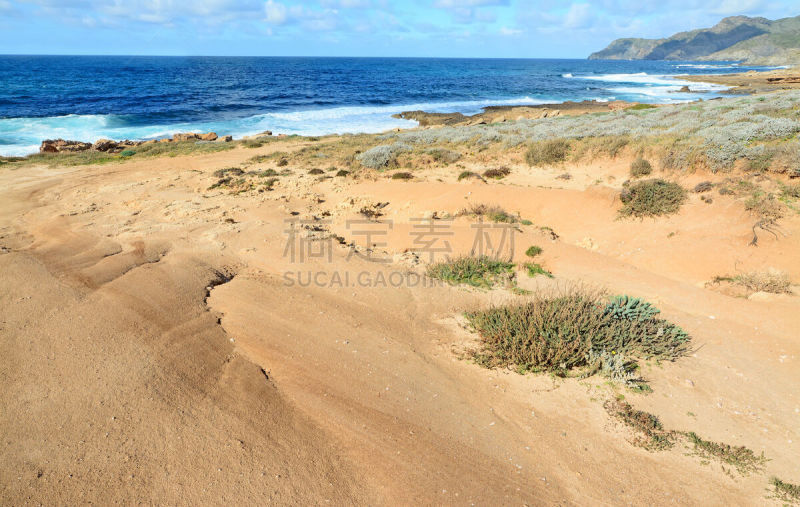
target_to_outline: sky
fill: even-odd
[[[489,57],[528,58],[583,58],[619,37],[663,37],[681,31],[712,26],[723,17],[742,14],[773,19],[800,15],[798,0],[610,0],[584,1],[521,0],[95,0],[0,0],[0,54],[112,54],[137,55],[307,56]]]

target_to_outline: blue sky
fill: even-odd
[[[698,2],[694,0],[614,0],[584,1],[522,0],[179,0],[0,0],[0,53],[17,54],[280,55],[363,56],[522,57],[584,57],[618,37],[663,37],[682,30],[711,26],[724,16],[742,14],[776,18],[800,15],[797,0],[729,0]]]

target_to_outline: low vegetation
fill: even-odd
[[[649,451],[660,451],[672,448],[676,440],[676,432],[666,431],[660,421],[655,415],[635,409],[628,403],[620,399],[615,399],[605,403],[604,407],[611,416],[621,421],[634,432],[633,444]]]
[[[484,171],[483,175],[485,178],[498,179],[502,179],[509,175],[511,171],[506,167],[500,167],[502,168],[490,169]]]
[[[472,171],[469,171],[465,170],[460,173],[458,177],[458,181],[461,181],[465,179],[477,179],[483,181],[485,181],[480,175]]]
[[[397,172],[392,174],[391,179],[396,180],[409,180],[414,178],[413,174],[409,172]]]
[[[583,376],[603,371],[605,365],[610,368],[608,377],[631,383],[635,380],[630,376],[636,368],[636,359],[674,360],[688,353],[690,338],[682,329],[651,314],[659,310],[636,311],[636,307],[644,308],[635,298],[626,299],[623,304],[617,300],[607,301],[601,294],[582,288],[571,288],[556,294],[535,296],[526,303],[505,305],[466,313],[466,317],[472,327],[481,337],[481,346],[473,353],[477,363],[487,367],[513,367],[519,371],[550,371],[564,376],[577,369]],[[634,307],[631,311],[619,310],[619,305]]]
[[[524,266],[529,277],[534,278],[541,275],[549,278],[553,278],[553,274],[543,268],[540,264],[536,263],[525,263]]]
[[[634,178],[638,178],[650,175],[652,172],[652,166],[650,162],[640,157],[633,161],[630,167],[630,175]]]
[[[570,143],[564,139],[554,139],[550,140],[540,141],[531,144],[525,154],[525,159],[529,166],[536,167],[557,164],[565,161],[570,151]]]
[[[501,207],[496,205],[478,204],[474,204],[458,212],[456,216],[466,216],[484,218],[490,221],[498,223],[506,223],[511,224],[519,221],[519,217],[508,212]]]
[[[525,252],[525,255],[529,257],[535,257],[539,255],[544,251],[541,247],[535,245],[531,245]]]
[[[426,151],[431,157],[434,161],[446,164],[454,163],[461,159],[462,155],[460,152],[443,148],[433,148]]]
[[[793,505],[800,504],[800,485],[793,484],[785,482],[774,476],[770,481],[770,483],[773,488],[772,494],[774,499]]]
[[[759,455],[747,447],[741,446],[732,446],[727,444],[705,440],[693,432],[684,433],[693,447],[694,453],[704,459],[717,461],[725,465],[731,466],[737,470],[741,476],[756,472],[760,472],[763,468],[767,460],[763,453]]]
[[[514,264],[509,262],[496,259],[484,255],[475,257],[469,256],[464,256],[433,264],[427,268],[427,275],[433,278],[445,281],[451,284],[465,284],[482,288],[489,288],[499,283],[508,284],[513,278]]]
[[[623,206],[619,212],[620,217],[653,217],[676,213],[687,198],[685,189],[678,184],[660,179],[652,179],[627,184],[620,195]]]
[[[753,292],[765,292],[777,294],[791,293],[791,281],[787,273],[781,271],[771,270],[766,271],[755,271],[738,275],[730,279],[735,283]]]

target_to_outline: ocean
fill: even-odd
[[[92,142],[100,138],[146,140],[187,131],[208,132],[238,137],[268,130],[278,133],[312,135],[382,131],[416,126],[415,122],[391,118],[391,114],[409,110],[473,113],[488,105],[524,105],[593,99],[602,101],[627,100],[654,103],[666,103],[715,97],[725,88],[717,85],[684,82],[674,76],[682,74],[715,74],[767,69],[742,66],[733,63],[535,59],[321,58],[228,57],[18,56],[0,56],[0,156],[24,155],[36,152],[42,139],[61,138]],[[697,92],[677,93],[684,84]]]

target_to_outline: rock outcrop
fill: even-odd
[[[215,132],[203,133],[205,134],[187,133],[179,133],[170,138],[146,141],[133,141],[129,140],[117,141],[106,139],[100,139],[93,143],[88,143],[79,141],[59,139],[43,141],[38,152],[42,153],[56,153],[69,152],[94,151],[110,153],[118,153],[145,144],[150,144],[162,142],[197,141],[214,142],[212,141],[229,142],[233,140],[232,136],[225,136],[220,138]]]

